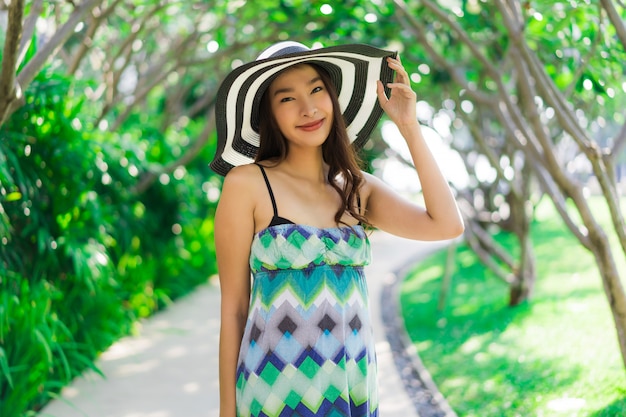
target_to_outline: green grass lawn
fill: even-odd
[[[611,314],[593,258],[569,233],[549,204],[542,203],[537,212],[537,221],[533,228],[533,239],[537,263],[537,281],[532,301],[514,308],[508,307],[508,288],[481,265],[475,255],[465,246],[457,247],[455,270],[444,310],[438,313],[437,306],[446,257],[445,251],[423,261],[410,273],[402,284],[401,297],[402,310],[409,334],[440,390],[460,417],[496,417],[521,416],[571,417],[582,416],[605,417],[626,416],[626,372],[619,351]],[[626,271],[626,264],[617,243],[613,247],[620,271]],[[505,244],[511,241],[510,236],[502,235],[496,238]],[[603,210],[602,204],[595,202],[594,210]]]

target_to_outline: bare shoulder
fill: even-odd
[[[242,209],[247,206],[247,211],[253,210],[259,197],[259,190],[262,190],[263,184],[263,179],[258,166],[251,164],[233,167],[225,177],[222,188],[220,200],[221,205],[226,205],[230,206],[234,204],[241,206]]]
[[[241,192],[257,189],[260,181],[262,181],[258,166],[251,164],[247,164],[232,168],[225,177],[224,182],[224,188],[231,189],[235,189]]]

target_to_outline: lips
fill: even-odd
[[[306,131],[313,131],[319,129],[324,123],[324,119],[321,119],[316,121],[298,126],[299,129]]]

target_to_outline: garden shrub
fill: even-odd
[[[207,181],[215,181],[203,160],[190,164],[175,176],[161,177],[143,192],[134,192],[140,176],[158,162],[146,149],[145,131],[139,126],[127,126],[127,130],[113,133],[100,131],[89,123],[79,86],[72,80],[47,69],[36,78],[26,93],[26,103],[0,129],[0,405],[0,417],[26,416],[38,410],[59,390],[87,368],[95,369],[94,362],[98,355],[120,337],[129,333],[136,319],[148,316],[207,280],[215,271],[212,241],[214,201],[207,198]],[[151,140],[167,148],[167,144],[154,129]],[[156,156],[167,157],[165,150]],[[198,128],[191,122],[189,129]]]

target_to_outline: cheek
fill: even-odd
[[[276,122],[277,125],[281,131],[282,131],[293,123],[289,113],[285,111],[280,111],[274,115]]]
[[[325,95],[325,96],[320,98],[320,102],[318,106],[319,107],[323,108],[329,114],[333,112],[333,104],[330,96],[329,95]]]
[[[274,119],[279,127],[284,123],[285,116],[285,112],[278,108],[278,106],[274,105],[270,105],[271,110],[271,114]]]

